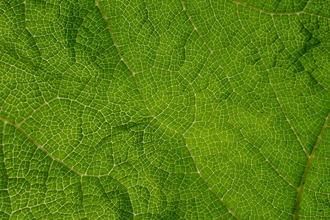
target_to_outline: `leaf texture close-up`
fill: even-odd
[[[153,219],[205,219],[262,220],[281,219],[306,220],[330,219],[330,0],[0,0],[0,219],[132,219],[136,220]]]

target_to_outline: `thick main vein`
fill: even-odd
[[[48,156],[54,160],[58,162],[69,169],[70,170],[77,174],[81,176],[83,176],[84,175],[75,170],[71,167],[58,158],[55,157],[48,151],[39,143],[30,136],[20,125],[14,122],[9,119],[5,118],[4,116],[0,115],[0,120],[1,120],[6,124],[8,124],[14,127],[19,131],[30,141],[38,148],[41,150]]]
[[[253,106],[249,101],[244,98],[244,96],[235,91],[235,87],[233,86],[230,78],[228,74],[223,66],[220,62],[219,58],[214,54],[215,50],[212,49],[203,36],[193,20],[192,17],[187,9],[187,8],[183,0],[180,0],[183,10],[188,18],[194,29],[203,42],[210,54],[214,60],[218,65],[218,67],[222,70],[226,77],[230,86],[232,89],[233,93],[237,94],[238,96],[252,108],[257,112],[260,113],[260,111]]]
[[[300,206],[302,196],[306,181],[309,171],[311,165],[313,160],[316,156],[316,151],[320,144],[325,131],[328,126],[330,119],[330,110],[326,118],[323,126],[319,134],[311,153],[308,157],[305,167],[300,184],[297,190],[296,202],[295,203],[293,219],[296,220],[298,220],[299,216]]]
[[[155,118],[158,121],[164,126],[172,130],[173,130],[166,125],[159,121],[154,114],[148,106],[142,93],[141,89],[140,89],[136,79],[135,74],[133,70],[130,66],[125,60],[119,47],[114,36],[109,23],[105,14],[101,6],[100,5],[100,0],[95,0],[96,5],[98,8],[106,25],[107,28],[113,42],[119,55],[121,60],[132,74],[132,75],[134,79],[135,85],[139,92],[140,97],[143,102],[145,107],[149,112],[151,116]],[[213,195],[225,206],[229,213],[237,219],[240,219],[228,206],[219,196],[212,188],[207,182],[205,178],[200,171],[195,161],[193,156],[190,151],[185,141],[184,135],[180,134],[183,139],[193,161],[196,170],[202,180],[206,185]],[[177,130],[176,133],[178,133]]]
[[[124,58],[122,51],[121,51],[117,42],[114,36],[113,32],[109,23],[107,19],[107,17],[105,13],[100,5],[100,0],[95,0],[96,7],[97,7],[101,14],[111,38],[119,56],[121,61],[131,73],[134,80],[134,82],[135,86],[138,91],[140,98],[144,105],[147,110],[149,111],[150,115],[154,116],[153,115],[151,111],[148,107],[145,100],[141,90],[138,84],[137,80],[135,76],[136,74],[128,63]]]
[[[303,143],[300,138],[300,137],[294,128],[294,127],[291,122],[291,121],[286,113],[278,95],[274,87],[271,79],[270,76],[269,72],[267,72],[267,76],[270,83],[270,85],[272,89],[273,90],[276,97],[277,102],[279,105],[284,116],[285,116],[286,120],[292,131],[296,137],[301,147],[306,155],[307,157],[308,155],[308,153]],[[278,33],[277,27],[275,22],[274,17],[272,17],[272,21],[274,25],[274,28],[278,37],[281,41],[284,45],[284,43],[280,38],[279,31]],[[289,51],[289,54],[297,60],[299,59],[295,57],[294,57]]]
[[[46,149],[45,149],[43,145],[39,143],[20,126],[20,124],[16,123],[9,119],[1,115],[0,116],[0,120],[4,122],[4,123],[12,126],[18,130],[20,132],[30,141],[39,149],[45,153],[48,156],[70,170],[80,176],[98,177],[107,176],[110,174],[98,175],[94,175],[84,174],[74,169],[74,168],[67,164],[62,160],[54,156]]]
[[[200,33],[192,18],[187,10],[187,9],[183,0],[180,0],[182,7],[189,20],[194,28],[194,29],[198,34],[199,36],[203,41],[211,55],[217,63],[219,67],[223,70],[226,75],[226,77],[228,80],[230,84],[233,89],[234,90],[234,87],[233,87],[231,82],[230,79],[227,74],[226,74],[224,69],[215,55],[213,50],[210,47],[204,38]],[[197,170],[200,174],[200,176],[203,181],[207,186],[215,197],[225,206],[228,211],[234,218],[239,219],[240,219],[236,213],[231,210],[229,206],[225,202],[212,188],[208,183],[205,178],[199,170],[197,169]],[[253,108],[254,108],[251,104],[246,101],[242,96],[234,91],[235,93],[238,95],[245,101]],[[187,147],[190,154],[192,158],[194,158],[188,147]],[[197,166],[195,162],[195,167],[197,168]],[[255,109],[258,113],[259,111]]]

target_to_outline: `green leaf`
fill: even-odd
[[[219,0],[166,0],[160,1],[144,0],[2,0],[0,6],[0,219],[259,219],[330,219],[330,1],[304,0]]]

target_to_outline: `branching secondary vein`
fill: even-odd
[[[300,184],[300,185],[297,190],[296,202],[295,204],[293,220],[298,220],[299,216],[300,207],[303,191],[305,187],[306,180],[308,175],[309,169],[311,165],[313,160],[315,157],[316,151],[321,142],[323,136],[330,120],[330,110],[323,125],[323,126],[314,146],[312,151],[307,160],[303,174]]]

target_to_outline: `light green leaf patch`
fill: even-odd
[[[330,2],[310,0],[251,1],[223,0],[219,1],[181,0],[147,1],[85,0],[3,0],[0,7],[0,219],[243,219],[330,219],[330,28]]]

